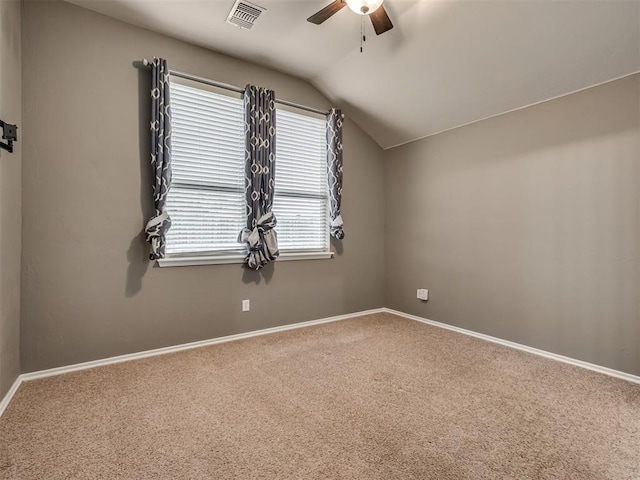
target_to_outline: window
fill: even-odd
[[[238,234],[246,225],[244,190],[244,138],[243,99],[227,94],[223,94],[196,83],[171,81],[172,119],[172,184],[167,200],[167,209],[173,223],[167,234],[167,257],[217,256],[238,259],[244,255],[245,247],[237,242]],[[278,108],[276,117],[277,135],[276,184],[273,210],[278,221],[277,230],[281,255],[329,252],[329,234],[325,119]]]
[[[326,127],[325,120],[277,109],[276,122],[276,173],[275,194],[273,210],[278,222],[277,228],[279,244],[279,248],[282,252],[305,251],[329,251],[329,225],[326,148]]]
[[[241,99],[173,82],[171,86],[172,130],[172,184],[167,200],[167,209],[173,223],[167,234],[166,254],[242,253],[242,246],[237,243],[238,234],[245,225],[244,178],[244,136],[243,103]]]

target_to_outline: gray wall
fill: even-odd
[[[148,72],[134,68],[131,62],[156,55],[169,59],[171,67],[238,85],[252,83],[274,88],[280,97],[319,107],[329,107],[328,101],[304,81],[143,30],[62,2],[25,2],[23,27],[24,117],[19,145],[24,145],[22,305],[22,368],[29,371],[382,306],[392,308],[640,375],[640,242],[640,78],[635,76],[383,152],[354,124],[347,121],[344,212],[348,235],[334,260],[281,262],[259,274],[231,265],[160,269],[148,262],[141,231],[151,211],[148,157]],[[2,310],[2,389],[16,376],[19,258],[20,154],[0,157]],[[2,54],[19,63],[17,22],[6,21],[8,11],[17,16],[18,8],[2,2]],[[19,92],[19,68],[3,69],[0,111],[13,108],[20,117],[19,100],[6,94],[5,85],[11,80]],[[432,299],[425,305],[415,298],[415,288],[429,288]],[[239,302],[246,297],[252,300],[252,312],[241,314]]]
[[[387,151],[386,167],[386,303],[388,307],[635,374],[640,374],[640,259],[640,79],[637,75],[445,133]],[[427,304],[416,299],[416,288],[429,288],[431,297]]]
[[[23,137],[21,110],[21,51],[20,46],[21,6],[19,1],[4,1],[0,2],[0,118],[6,122],[17,124],[19,142],[15,144],[14,154],[0,149],[0,400],[4,396],[20,372],[19,355],[21,225],[21,156]]]
[[[259,274],[247,272],[240,264],[160,269],[146,260],[148,250],[140,233],[151,211],[148,154],[148,104],[149,72],[133,68],[132,61],[162,55],[173,68],[237,85],[251,83],[273,88],[281,98],[322,108],[331,104],[304,81],[134,27],[69,4],[54,2],[25,2],[23,30],[24,122],[23,248],[22,367],[25,372],[148,349],[379,307],[383,305],[383,235],[381,213],[384,208],[383,151],[350,120],[345,127],[344,214],[347,236],[342,245],[333,246],[340,254],[332,260],[280,262]],[[251,299],[252,312],[241,313],[241,299]]]

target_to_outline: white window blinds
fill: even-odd
[[[179,83],[171,82],[172,133],[172,161],[173,179],[167,202],[167,209],[173,223],[167,234],[167,251],[168,256],[245,253],[245,247],[237,242],[238,234],[246,225],[244,190],[244,124],[242,99]],[[278,109],[276,121],[277,134],[276,184],[273,210],[278,221],[277,229],[280,252],[324,252],[329,250],[328,207],[325,119],[313,117]]]
[[[326,151],[326,126],[325,119],[312,117],[278,109],[276,120],[276,172],[275,195],[273,210],[278,221],[277,229],[280,251],[329,251],[327,170]]]
[[[172,82],[171,87],[172,131],[172,183],[167,202],[167,209],[173,224],[167,234],[167,254],[243,252],[243,247],[237,241],[239,232],[245,227],[244,176],[244,125],[242,100],[210,91]]]

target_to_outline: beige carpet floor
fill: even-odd
[[[640,479],[640,386],[387,314],[379,314],[23,383],[0,422],[0,479],[298,479]]]

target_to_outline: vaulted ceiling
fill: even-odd
[[[307,18],[332,0],[252,0],[267,10],[251,30],[242,30],[224,22],[235,0],[66,0],[118,19],[221,52],[280,70],[307,79],[340,107],[385,149],[393,146],[640,71],[640,0],[386,0],[384,4],[396,28],[380,36],[374,34],[368,19],[365,23],[367,35],[364,52],[360,53],[361,17],[345,8],[320,26],[305,22]]]

